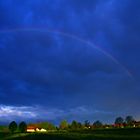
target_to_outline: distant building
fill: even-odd
[[[43,128],[41,128],[34,126],[28,126],[27,128],[27,132],[47,132],[47,130]]]
[[[40,128],[36,128],[36,131],[39,132],[47,132],[47,130],[43,128],[39,129]]]
[[[135,121],[133,125],[133,127],[140,127],[140,121]]]
[[[27,132],[35,132],[36,128],[33,126],[28,126],[27,128]]]

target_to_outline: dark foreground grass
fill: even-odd
[[[140,140],[140,129],[111,129],[109,130],[103,130],[85,131],[73,132],[69,132],[61,133],[63,132],[47,133],[30,133],[20,134],[18,133],[13,135],[7,136],[7,139],[12,140]],[[1,136],[0,140],[4,140],[5,139],[4,137],[2,138]]]

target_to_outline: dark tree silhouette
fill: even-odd
[[[79,124],[78,123],[77,121],[73,120],[70,127],[73,131],[74,130],[78,129]]]
[[[84,126],[88,128],[90,127],[90,123],[87,119],[84,123]]]
[[[82,129],[83,128],[81,123],[79,121],[77,125],[79,129]]]
[[[125,118],[125,122],[128,123],[126,124],[130,126],[133,125],[134,121],[135,123],[135,118],[134,120],[133,116],[128,116]]]
[[[94,122],[93,125],[93,126],[97,128],[101,128],[103,125],[101,124],[103,123],[98,120]]]
[[[19,131],[23,133],[26,132],[27,128],[27,124],[25,122],[21,122],[19,125]]]
[[[122,125],[124,123],[124,119],[121,117],[117,117],[115,121],[115,124],[118,125]]]
[[[9,129],[13,134],[17,129],[17,123],[14,121],[12,121],[9,125]]]

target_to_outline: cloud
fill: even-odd
[[[87,119],[90,119],[92,122],[94,117],[94,119],[97,119],[97,116],[101,115],[105,116],[107,115],[111,115],[114,113],[110,112],[102,111],[98,110],[94,110],[84,106],[80,106],[75,108],[67,109],[66,110],[57,108],[47,108],[39,106],[12,106],[0,105],[0,117],[2,121],[7,122],[14,120],[18,121],[22,121],[23,120],[32,122],[37,121],[52,121],[52,120],[56,122],[61,120],[66,119],[70,122],[73,120],[77,120],[78,119],[79,121],[83,121]]]
[[[37,117],[37,115],[34,111],[33,113],[33,109],[32,107],[20,106],[19,107],[13,106],[0,105],[0,117],[2,122],[8,122],[14,120],[21,120],[26,119],[24,120],[29,119],[33,119]]]
[[[33,106],[37,104],[43,106],[51,106],[55,109],[55,106],[69,108],[69,113],[72,108],[84,105],[95,106],[98,108],[103,107],[105,108],[100,110],[116,110],[120,111],[128,106],[135,107],[139,106],[139,83],[140,74],[139,71],[140,66],[139,63],[139,47],[140,43],[139,38],[140,31],[139,24],[139,0],[132,1],[132,0],[102,0],[94,1],[90,0],[84,1],[84,0],[57,1],[53,0],[48,1],[40,0],[25,0],[19,3],[18,0],[13,1],[9,0],[6,1],[2,0],[0,3],[1,18],[0,29],[0,103],[12,106]],[[71,38],[51,32],[22,31],[20,32],[6,32],[9,29],[14,29],[21,28],[21,29],[32,28],[55,30],[66,33],[73,34],[82,38],[86,41],[92,42],[112,55],[134,75],[134,81],[130,79],[124,70],[110,59],[94,48]],[[124,107],[120,108],[120,103]],[[132,98],[134,102],[130,102]],[[124,100],[126,96],[128,99]]]
[[[98,52],[95,48],[95,51],[91,46],[86,46],[80,42],[62,37],[61,38],[60,43],[63,38],[63,45],[60,46],[56,39],[54,35],[49,35],[46,33],[36,33],[28,31],[30,32],[16,33],[12,33],[10,41],[7,37],[9,43],[3,44],[5,47],[1,49],[0,55],[1,59],[1,68],[0,72],[1,76],[0,80],[1,84],[2,91],[9,96],[14,96],[12,97],[20,96],[23,104],[25,98],[30,97],[30,100],[26,103],[28,103],[32,100],[30,96],[40,97],[41,104],[42,103],[41,99],[44,100],[44,97],[49,98],[51,93],[58,95],[63,93],[63,95],[68,93],[72,94],[78,92],[80,93],[83,89],[85,85],[86,88],[85,80],[89,84],[93,83],[95,79],[97,80],[96,76],[100,73],[107,75],[115,75],[120,72],[115,68],[118,65],[112,64],[112,60],[110,60]],[[15,102],[19,102],[16,100],[15,98]]]

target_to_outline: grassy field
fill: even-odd
[[[110,129],[108,130],[99,130],[85,131],[73,132],[69,132],[61,133],[63,132],[47,133],[27,133],[21,134],[19,133],[11,135],[12,134],[1,133],[0,136],[0,140],[7,140],[5,139],[14,140],[140,140],[140,129]]]

